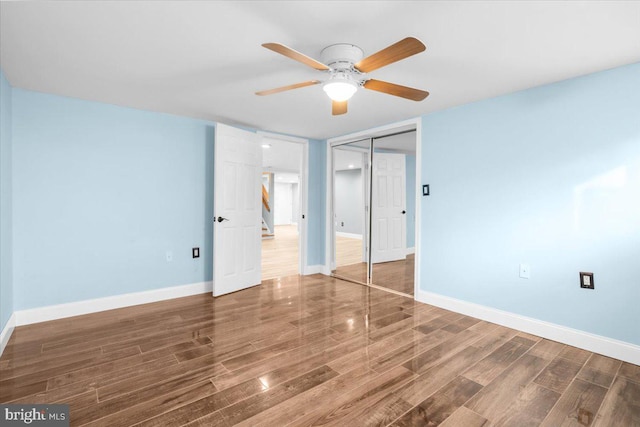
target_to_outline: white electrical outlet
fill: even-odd
[[[520,278],[529,279],[530,277],[530,266],[527,264],[520,264],[519,267],[519,276]]]
[[[171,262],[173,258],[172,251],[166,251],[166,260],[167,262]]]

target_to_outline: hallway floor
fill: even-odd
[[[297,225],[294,224],[290,225],[276,225],[273,239],[262,239],[262,280],[264,280],[298,274],[298,234]]]

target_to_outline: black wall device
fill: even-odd
[[[423,196],[429,196],[430,194],[430,189],[428,184],[424,185],[422,187]]]

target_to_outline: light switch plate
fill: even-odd
[[[520,264],[519,267],[519,277],[525,279],[529,279],[530,277],[530,266],[527,264]]]
[[[171,262],[173,258],[172,252],[170,251],[166,251],[166,260],[167,262]]]

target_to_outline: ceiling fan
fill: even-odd
[[[415,101],[422,101],[430,94],[426,91],[412,88],[374,79],[368,78],[366,74],[377,69],[424,51],[426,47],[421,41],[410,36],[391,45],[386,48],[363,59],[363,50],[352,44],[343,43],[331,45],[323,49],[321,53],[321,61],[316,60],[279,43],[266,43],[261,46],[327,74],[328,78],[324,80],[312,80],[258,92],[255,94],[262,96],[319,84],[323,84],[323,89],[332,100],[332,115],[346,114],[347,110],[347,102],[360,87],[396,96]]]

